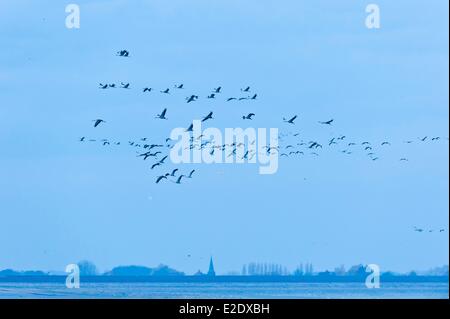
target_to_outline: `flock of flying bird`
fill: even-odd
[[[250,87],[248,86],[245,88],[241,89],[241,93],[247,93],[247,96],[234,97],[230,97],[226,98],[226,102],[236,101],[257,100],[258,94],[251,94]],[[126,89],[131,89],[131,84],[129,83],[120,82],[120,84],[112,83],[99,83],[99,89],[105,90],[106,89],[113,89],[117,88]],[[222,92],[222,87],[220,86],[214,89],[210,94],[205,97],[210,100],[217,99],[218,95]],[[196,102],[199,98],[198,95],[193,94],[185,97],[186,103]],[[144,87],[142,90],[143,93],[148,93],[156,91],[151,87]],[[166,88],[158,91],[163,94],[171,94],[172,90],[170,88]],[[177,84],[172,87],[176,90],[180,90],[184,89],[184,84]]]
[[[266,149],[267,154],[277,151],[280,157],[287,157],[297,155],[308,155],[319,156],[319,152],[325,145],[329,147],[340,145],[346,147],[340,151],[348,155],[352,154],[354,149],[359,145],[362,149],[372,161],[376,161],[380,159],[375,150],[376,145],[366,141],[360,142],[348,141],[346,136],[342,135],[331,138],[325,143],[313,140],[309,141],[302,140],[299,133],[287,132],[289,133],[282,133],[278,136],[280,143],[289,136],[297,138],[294,142],[284,146],[272,147],[267,146]],[[139,142],[131,141],[127,142],[130,146],[144,150],[136,156],[146,160],[151,157],[156,160],[150,167],[152,170],[162,166],[168,157],[163,150],[172,148],[171,139],[167,138],[164,143],[156,144],[151,144],[147,142],[147,138],[141,138]],[[191,136],[190,141],[190,150],[195,148],[202,149],[208,148],[211,155],[218,151],[229,151],[228,157],[235,156],[238,148],[246,146],[242,143],[238,143],[216,145],[214,140],[201,142],[203,136],[195,137]],[[166,180],[169,180],[177,184],[181,184],[182,180],[192,178],[195,170],[191,170],[189,173],[176,175],[180,169],[174,169],[169,172],[157,176],[155,183],[158,184]],[[240,90],[241,96],[225,97],[225,102],[238,101],[252,101],[257,100],[259,94],[253,93],[250,86],[246,86]],[[121,82],[120,85],[113,83],[99,83],[99,88],[103,90],[120,88],[123,89],[131,89],[131,84]],[[222,87],[220,86],[212,89],[206,97],[207,100],[217,99],[223,92]],[[174,84],[173,89],[167,88],[158,91],[161,94],[170,94],[175,90],[185,90],[184,84]],[[167,115],[168,109],[164,108],[160,113],[155,115],[155,118],[161,120],[168,120]],[[420,142],[425,142],[429,140],[435,142],[442,138],[438,136],[432,137],[425,136],[416,139]],[[282,119],[284,123],[294,126],[298,115],[293,116]],[[195,94],[190,94],[185,99],[186,103],[192,103],[198,100],[199,96]],[[250,160],[256,155],[254,151],[247,150],[242,159]],[[242,120],[253,120],[256,115],[254,112],[242,115]],[[126,58],[130,57],[130,53],[126,50],[117,51],[117,56]],[[202,123],[213,119],[214,113],[211,111],[201,119]],[[334,119],[324,120],[317,123],[326,126],[333,126]],[[95,128],[106,121],[100,118],[93,120]],[[142,93],[150,93],[156,90],[150,87],[143,87]],[[384,147],[392,146],[390,141],[383,141],[377,145]],[[107,139],[103,139],[99,141],[104,145],[109,145],[112,143]],[[186,128],[186,132],[193,132],[193,123]],[[403,157],[398,160],[402,162],[407,162],[409,158]],[[423,232],[426,230],[415,227],[414,230],[418,232]],[[414,140],[408,140],[403,143],[409,144],[414,143]],[[81,137],[80,142],[86,141],[86,137]],[[252,145],[257,141],[252,141],[248,143]],[[95,142],[94,138],[87,141]],[[116,145],[120,145],[120,142],[115,142]],[[159,161],[158,156],[163,156]],[[440,228],[439,232],[445,231]]]

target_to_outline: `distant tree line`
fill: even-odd
[[[253,262],[243,266],[241,274],[245,276],[247,275],[252,276],[277,276],[288,275],[289,273],[286,267],[279,264],[271,263],[257,263]]]
[[[300,263],[293,271],[289,271],[285,266],[276,263],[258,262],[252,262],[243,266],[241,271],[232,271],[225,274],[229,276],[317,276],[325,277],[332,276],[340,276],[363,277],[367,276],[366,266],[362,264],[352,266],[347,269],[342,265],[336,268],[332,271],[315,272],[312,263]],[[81,276],[184,276],[185,273],[173,269],[166,265],[161,264],[154,268],[132,265],[115,267],[109,271],[104,272],[100,272],[94,263],[85,260],[78,263]],[[18,271],[11,269],[0,270],[0,277],[35,276],[46,276],[55,274],[41,271]],[[449,265],[440,267],[436,267],[427,271],[420,272],[414,271],[402,275],[415,276],[449,276]],[[383,276],[398,276],[400,274],[387,271],[382,273]],[[194,275],[206,275],[199,271]],[[58,275],[66,274],[63,272]]]

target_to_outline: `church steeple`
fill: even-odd
[[[207,275],[210,276],[215,276],[215,272],[213,262],[212,256],[210,259],[209,268]]]

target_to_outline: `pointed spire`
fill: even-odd
[[[207,275],[210,276],[215,276],[215,272],[213,262],[212,256],[210,259],[209,268]]]

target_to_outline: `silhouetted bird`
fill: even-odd
[[[297,117],[297,115],[295,115],[295,116],[288,120],[284,118],[283,119],[284,122],[291,124],[295,124],[294,122]]]
[[[180,184],[181,184],[181,180],[184,176],[185,175],[180,175],[176,181],[175,183]]]
[[[162,164],[158,162],[154,164],[153,164],[151,168],[152,170],[156,167],[161,165]]]
[[[167,118],[165,117],[167,110],[167,108],[165,108],[162,112],[162,113],[157,115],[156,118],[161,119],[163,119],[167,120]]]
[[[118,51],[117,54],[118,56],[123,57],[129,57],[129,52],[126,50],[120,50],[122,51]]]
[[[186,98],[187,102],[188,103],[196,101],[198,98],[198,96],[196,95],[191,95],[191,96]]]
[[[167,176],[163,175],[161,176],[159,176],[156,181],[156,185],[157,184],[163,179],[167,179]]]
[[[192,170],[187,177],[188,178],[192,178],[192,176],[195,171],[196,170]]]
[[[95,122],[94,125],[94,127],[96,127],[103,122],[105,123],[107,122],[101,119],[97,119],[92,121]]]
[[[154,89],[147,87],[146,86],[143,90],[144,94],[146,92],[150,92]]]
[[[166,159],[169,157],[167,156],[163,157],[159,162],[161,164],[163,164]]]
[[[213,112],[211,112],[200,121],[204,122],[209,119],[213,119],[212,114],[213,116]]]
[[[248,115],[241,117],[245,120],[252,120],[252,117],[256,115],[253,113],[249,113]]]
[[[121,83],[121,88],[128,89],[129,89],[130,85],[130,83],[126,83],[126,84],[122,82]]]
[[[320,124],[329,125],[331,125],[334,120],[335,119],[330,119],[332,120],[321,122],[319,121]]]
[[[166,94],[170,94],[170,92],[169,88],[166,89],[159,92]]]

